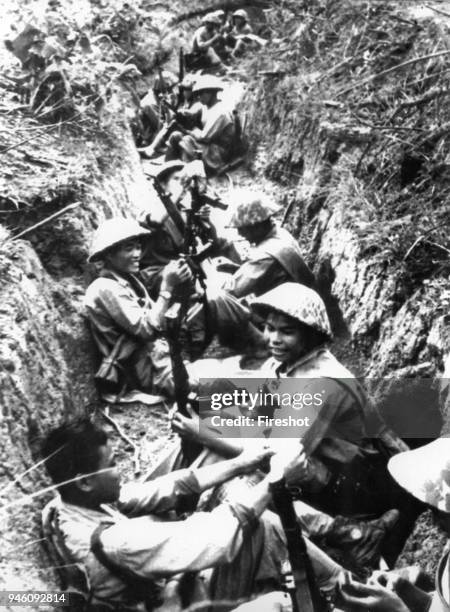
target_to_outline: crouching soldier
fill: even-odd
[[[191,271],[183,260],[171,261],[162,271],[159,293],[155,301],[151,299],[144,286],[137,277],[142,251],[141,240],[151,234],[132,219],[113,218],[100,225],[94,235],[88,262],[101,262],[102,266],[99,276],[87,289],[85,299],[85,308],[95,343],[103,359],[102,366],[97,374],[100,391],[120,393],[134,389],[157,395],[161,394],[171,396],[173,389],[168,345],[162,337],[163,320],[175,288],[192,278]]]
[[[152,232],[146,241],[141,263],[141,276],[153,299],[157,297],[162,280],[162,273],[169,262],[179,259],[183,250],[185,237],[187,233],[186,220],[186,212],[191,203],[188,185],[191,180],[206,180],[197,171],[199,162],[187,165],[180,161],[174,160],[164,164],[155,175],[155,185],[160,195],[158,199],[150,202],[140,214],[141,223]],[[221,343],[240,352],[261,350],[264,345],[264,339],[258,329],[250,322],[250,310],[231,294],[217,286],[216,279],[217,273],[212,262],[208,261],[198,265],[200,273],[205,276],[203,289],[192,278],[183,286],[179,285],[175,301],[181,301],[188,307],[187,332],[191,357],[198,358],[216,333]],[[200,242],[202,238],[210,242],[212,247],[211,255],[234,255],[232,245],[219,238],[215,228],[209,218],[210,210],[209,205],[202,205],[194,221],[196,225],[195,232]]]
[[[175,88],[178,82],[177,77],[172,73],[168,71],[162,71],[155,79],[153,86],[141,100],[139,106],[139,116],[142,126],[142,132],[139,146],[147,145],[151,142],[153,138],[163,126],[164,122],[170,121],[173,115],[169,107],[176,106],[176,101]]]
[[[339,607],[347,611],[408,612],[448,612],[450,608],[450,575],[449,548],[448,543],[437,569],[435,582],[436,588],[434,593],[422,591],[402,576],[401,572],[377,573],[366,585],[351,580],[340,587]],[[391,459],[388,465],[389,471],[397,483],[417,499],[433,508],[437,516],[438,521],[445,534],[450,538],[450,499],[448,493],[450,485],[450,439],[440,438],[421,448],[401,453]]]
[[[249,18],[247,12],[242,9],[237,9],[232,15],[232,27],[231,32],[227,35],[226,42],[231,49],[231,56],[235,58],[245,53],[245,52],[252,44],[252,40],[258,40],[258,37],[253,34],[253,30],[249,22]],[[253,46],[257,46],[255,42],[253,42]]]
[[[190,69],[199,66],[224,71],[224,66],[219,55],[218,55],[215,48],[222,45],[223,36],[221,32],[222,22],[221,18],[216,13],[212,12],[205,15],[202,19],[201,26],[195,31],[192,42],[192,51],[190,59],[191,63]]]
[[[193,91],[194,95],[198,94],[200,101],[205,107],[201,118],[202,127],[184,132],[174,132],[169,139],[166,155],[166,160],[181,159],[187,162],[192,161],[201,156],[207,170],[212,173],[219,171],[234,158],[241,145],[239,129],[239,121],[236,114],[218,98],[218,93],[224,89],[222,82],[216,77],[209,75],[201,75],[194,86]]]
[[[263,192],[242,189],[234,196],[237,206],[230,225],[236,227],[240,235],[253,245],[250,257],[234,274],[223,287],[238,299],[253,294],[257,296],[285,282],[295,282],[303,284],[309,287],[314,284],[314,276],[303,258],[298,244],[288,231],[278,226],[273,217],[277,211],[277,207]]]
[[[110,610],[136,612],[156,610],[163,604],[166,611],[174,612],[200,602],[208,608],[220,599],[220,609],[230,610],[251,597],[269,590],[281,590],[282,567],[288,560],[284,533],[276,516],[264,511],[270,500],[270,483],[281,478],[287,462],[278,456],[272,457],[270,473],[255,487],[237,500],[222,504],[210,512],[185,513],[187,503],[192,507],[202,492],[237,476],[254,471],[271,453],[264,449],[242,454],[234,459],[201,468],[177,471],[151,481],[122,485],[106,433],[85,419],[77,422],[61,426],[49,433],[43,447],[46,467],[59,492],[58,498],[51,503],[53,516],[49,536],[64,553],[63,565],[81,564],[87,576],[89,611]],[[307,549],[319,586],[329,590],[336,586],[341,569],[317,548],[306,541]],[[280,592],[279,601],[284,602],[286,595]]]

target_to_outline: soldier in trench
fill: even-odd
[[[298,444],[298,436],[302,436],[302,444],[306,452],[307,460],[300,474],[289,473],[289,482],[294,487],[299,487],[298,513],[309,535],[324,546],[336,545],[338,555],[342,554],[351,562],[372,564],[381,551],[388,563],[393,564],[423,507],[399,488],[386,470],[387,456],[404,447],[403,443],[391,432],[371,406],[359,382],[326,348],[332,337],[330,325],[323,301],[314,290],[295,283],[285,283],[253,300],[250,307],[265,321],[264,331],[272,357],[254,374],[269,380],[269,391],[282,390],[284,384],[287,392],[308,392],[313,398],[316,393],[322,398],[322,405],[310,413],[310,426],[300,434],[297,429],[287,434],[284,428],[272,429],[269,442],[274,449]],[[206,427],[200,427],[197,418],[188,419],[177,413],[173,420],[173,428],[183,437],[196,440],[223,456],[231,456],[241,451],[243,446],[217,436]],[[336,516],[348,518],[347,550],[339,550],[339,531],[345,522],[332,520]],[[275,417],[282,418],[294,414],[291,407],[277,409]],[[374,521],[362,526],[359,520],[362,515]],[[352,519],[358,537],[351,538]]]
[[[338,606],[349,612],[375,611],[380,612],[447,612],[450,608],[450,572],[449,549],[448,544],[437,567],[434,592],[423,591],[410,582],[401,572],[377,572],[365,585],[351,579],[339,587]],[[437,520],[445,534],[450,538],[450,504],[448,492],[450,485],[450,439],[440,438],[420,448],[401,453],[390,459],[388,466],[391,476],[402,488],[415,498],[432,509]]]
[[[204,335],[207,343],[207,337],[217,332],[221,343],[241,351],[252,353],[264,348],[264,340],[249,319],[249,311],[243,299],[260,294],[286,281],[298,282],[309,286],[314,283],[314,276],[303,259],[299,246],[288,231],[278,226],[273,217],[277,210],[273,202],[261,192],[248,189],[233,193],[233,199],[237,204],[231,223],[238,231],[241,236],[253,245],[248,260],[242,263],[232,241],[218,236],[215,227],[210,221],[210,207],[204,206],[200,209],[201,223],[216,246],[214,254],[227,257],[235,263],[235,273],[223,274],[220,288],[206,287],[208,318],[211,329]],[[141,216],[141,222],[152,231],[152,237],[147,242],[141,262],[141,273],[145,283],[152,296],[156,295],[160,282],[160,275],[164,265],[181,256],[184,236],[174,228],[174,223],[160,201],[151,201]],[[167,162],[156,174],[156,179],[165,193],[182,212],[184,197],[190,195],[182,189],[187,167],[181,161]],[[191,330],[196,325],[204,327],[205,322],[199,313],[191,318]],[[192,284],[187,293],[192,297],[196,290]],[[218,275],[214,271],[214,282]]]
[[[193,276],[189,267],[182,259],[172,260],[162,269],[160,289],[154,301],[137,276],[142,252],[141,240],[151,233],[132,219],[113,218],[100,225],[94,235],[88,261],[98,263],[101,267],[98,278],[91,283],[86,292],[84,304],[94,341],[102,358],[102,365],[98,373],[98,382],[102,391],[124,394],[125,390],[137,389],[151,394],[173,396],[173,385],[168,345],[162,336],[163,320],[176,287],[190,280]]]
[[[249,257],[224,284],[224,288],[237,298],[247,298],[251,296],[257,296],[285,282],[296,282],[310,287],[314,285],[315,281],[314,275],[304,260],[298,243],[288,231],[278,225],[274,218],[279,208],[261,191],[250,189],[242,189],[233,193],[233,198],[236,203],[236,207],[230,225],[236,228],[241,237],[248,241],[252,246]]]
[[[164,123],[170,121],[174,115],[170,107],[176,106],[176,101],[175,88],[178,82],[177,76],[169,71],[164,70],[156,77],[152,86],[141,100],[139,106],[139,120],[142,127],[140,137],[140,146],[147,145],[151,142],[153,138],[163,126]]]
[[[241,56],[247,51],[252,48],[254,49],[266,44],[265,40],[255,35],[249,21],[248,13],[242,9],[238,9],[232,13],[232,26],[225,39],[225,43],[230,50],[230,56],[235,59]]]
[[[232,610],[240,603],[260,594],[272,592],[258,600],[260,611],[292,610],[288,595],[282,591],[282,573],[288,563],[285,536],[278,517],[266,510],[270,500],[270,483],[279,480],[286,470],[296,468],[297,457],[276,455],[264,448],[242,453],[236,458],[200,468],[179,470],[150,481],[121,484],[112,449],[103,430],[86,419],[62,425],[48,433],[42,449],[46,467],[60,494],[45,511],[51,518],[46,521],[48,536],[60,558],[63,573],[78,567],[78,584],[84,584],[88,612],[105,612],[112,610],[127,612],[141,612],[159,609],[174,612],[196,604],[202,609],[219,606],[225,610]],[[244,495],[220,505],[210,512],[188,511],[188,506],[194,509],[200,493],[238,476],[254,472],[261,462],[271,456],[269,472],[258,485]],[[307,540],[306,545],[319,588],[332,593],[343,569]],[[239,610],[245,612],[245,603]]]
[[[219,172],[240,153],[241,145],[240,123],[237,114],[223,101],[218,98],[218,93],[224,90],[224,86],[220,79],[211,75],[200,75],[193,88],[193,94],[198,96],[200,101],[204,107],[201,120],[201,127],[183,131],[176,131],[170,136],[166,153],[166,160],[180,159],[187,162],[200,158],[202,159],[208,172],[212,174]]]
[[[204,68],[218,71],[222,73],[226,70],[221,58],[216,51],[216,46],[220,49],[223,45],[223,35],[221,31],[222,25],[222,21],[220,15],[215,12],[210,12],[202,18],[201,26],[195,32],[192,41],[192,49],[190,61],[195,66],[200,65]]]
[[[200,207],[195,220],[199,249],[204,248],[202,241],[208,241],[212,248],[208,260],[197,265],[194,279],[185,284],[174,296],[173,301],[182,301],[188,311],[185,326],[191,357],[198,359],[216,334],[221,344],[241,353],[252,354],[264,350],[265,342],[261,333],[251,321],[249,308],[229,292],[221,288],[219,279],[227,276],[218,272],[215,265],[216,257],[221,257],[222,265],[225,256],[228,265],[233,265],[231,260],[239,261],[239,256],[231,243],[219,237],[216,229],[210,218],[211,208],[207,203]],[[153,233],[145,242],[141,263],[141,276],[151,296],[156,296],[161,282],[161,272],[168,263],[183,256],[185,236],[187,232],[186,219],[187,210],[193,204],[189,186],[193,180],[204,182],[205,176],[200,162],[185,164],[179,160],[165,163],[157,172],[155,178],[167,199],[169,197],[176,210],[171,215],[159,198],[148,202],[139,217],[142,224]],[[199,284],[198,275],[204,276],[204,288]],[[175,222],[172,217],[176,213]]]

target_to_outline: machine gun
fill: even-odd
[[[182,315],[182,308],[180,303],[176,302],[165,312],[166,336],[169,346],[175,394],[175,399],[178,410],[184,417],[191,418],[187,409],[188,403],[192,403],[189,397],[190,391],[188,374],[182,356],[182,348],[180,338]],[[202,446],[194,442],[182,439],[181,445],[183,453],[184,463],[188,466],[195,460],[202,450]]]
[[[191,196],[191,206],[186,212],[187,214],[184,237],[183,252],[188,261],[192,261],[194,265],[194,272],[199,280],[201,286],[204,288],[204,273],[199,264],[212,255],[216,247],[215,243],[216,235],[210,224],[202,219],[199,211],[205,204],[223,210],[227,210],[228,205],[221,200],[218,196],[207,192],[202,183],[199,177],[192,177],[190,188]],[[198,246],[202,243],[201,247]]]
[[[281,480],[270,484],[270,489],[275,509],[280,518],[286,536],[288,553],[293,575],[293,587],[289,588],[292,597],[294,612],[326,612],[330,609],[327,602],[321,595],[316,582],[312,566],[308,556],[304,537],[294,509],[292,496],[287,486],[284,477]]]

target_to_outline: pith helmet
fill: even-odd
[[[218,77],[211,75],[200,75],[195,84],[193,88],[193,93],[197,93],[201,91],[208,90],[214,90],[219,91],[224,89],[224,86],[222,82]]]
[[[239,10],[234,11],[232,15],[234,19],[234,17],[239,17],[243,19],[247,22],[248,22],[249,18],[248,14],[245,10],[241,9],[237,9]]]
[[[115,217],[104,222],[98,227],[94,234],[91,245],[88,262],[92,262],[97,261],[101,258],[105,251],[118,244],[129,239],[145,236],[149,236],[151,232],[141,227],[136,220],[128,218]]]
[[[186,164],[180,160],[173,160],[166,162],[159,167],[156,171],[154,175],[159,181],[164,181],[171,173],[175,172],[184,168]]]
[[[257,298],[251,303],[251,308],[256,312],[261,313],[264,317],[271,311],[275,311],[293,318],[301,323],[313,328],[331,338],[332,336],[331,328],[324,302],[317,292],[301,284],[292,282],[282,284]]]
[[[267,195],[260,191],[255,191],[244,189],[240,190],[236,190],[233,199],[238,202],[230,223],[231,226],[238,227],[253,225],[266,220],[279,211],[278,208]]]
[[[218,16],[216,12],[211,12],[204,16],[201,21],[204,24],[210,23],[216,25],[220,26],[221,25],[221,21],[219,16]]]
[[[417,449],[400,453],[391,458],[388,464],[389,471],[393,477],[401,486],[418,499],[444,512],[450,513],[450,438],[440,438],[430,443]]]

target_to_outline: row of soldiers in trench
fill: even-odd
[[[89,418],[64,424],[49,433],[43,447],[46,466],[60,493],[44,510],[44,529],[68,585],[84,593],[85,609],[98,612],[106,610],[156,610],[323,611],[328,610],[397,612],[450,609],[448,555],[441,561],[434,593],[428,577],[419,572],[392,570],[420,512],[433,507],[450,534],[449,468],[450,442],[442,438],[412,452],[384,423],[359,381],[330,351],[333,336],[329,317],[315,278],[293,236],[278,223],[279,206],[255,186],[229,193],[232,210],[227,222],[232,232],[216,227],[214,207],[226,207],[210,189],[206,175],[224,165],[228,144],[206,138],[204,132],[173,133],[165,144],[167,160],[155,166],[151,195],[134,218],[111,218],[100,225],[93,236],[89,257],[98,274],[85,293],[86,314],[99,356],[98,389],[105,402],[122,403],[137,401],[175,406],[167,417],[178,441],[142,481],[121,484],[108,434]],[[261,438],[219,436],[208,420],[202,421],[195,409],[199,397],[211,397],[214,390],[228,390],[232,376],[260,378],[269,381],[294,380],[295,392],[319,393],[324,400],[301,435],[278,439],[269,426]],[[223,87],[211,75],[200,76],[192,87],[208,110],[221,104],[216,96]],[[210,358],[216,349],[227,350],[229,358]],[[228,415],[243,415],[243,407],[226,409]],[[258,369],[244,369],[258,357]],[[248,412],[249,419],[256,419],[258,412]],[[152,428],[151,418],[141,426]]]

